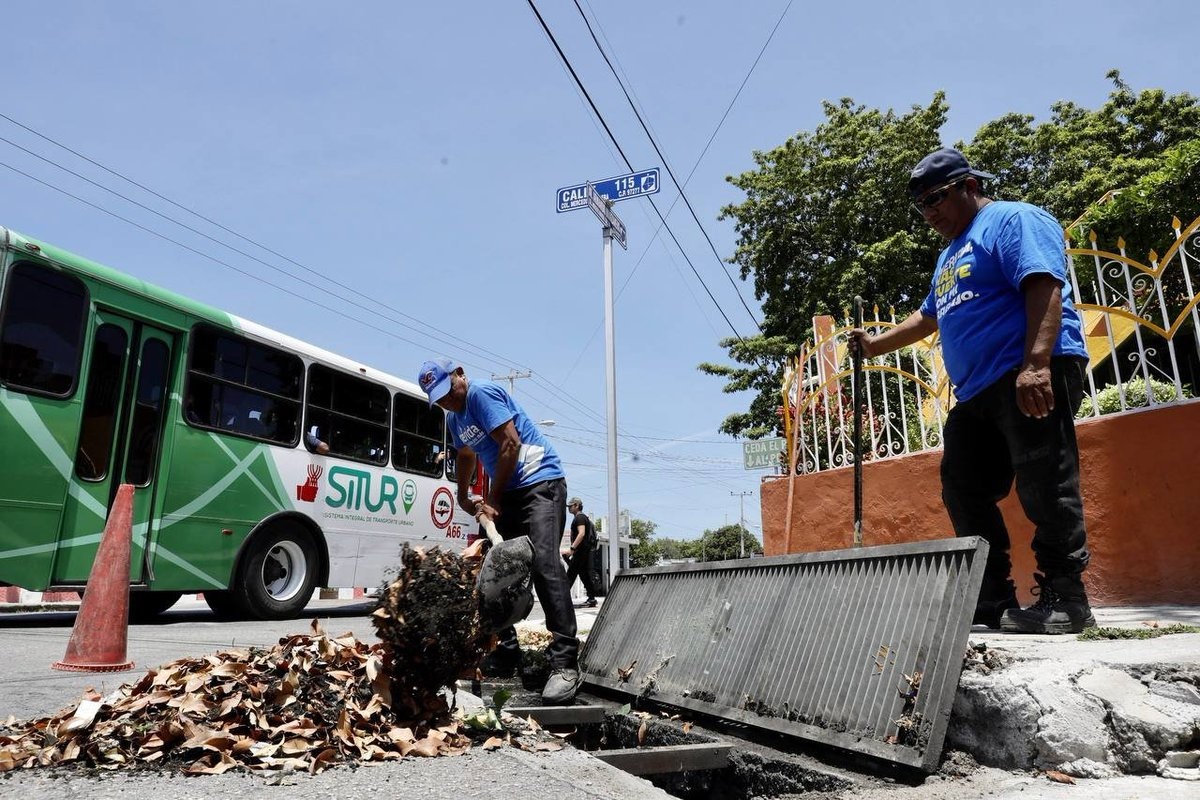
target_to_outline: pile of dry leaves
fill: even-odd
[[[383,643],[369,646],[349,634],[329,638],[314,619],[311,634],[292,635],[270,649],[227,650],[213,655],[179,660],[148,671],[142,678],[103,698],[94,693],[54,716],[38,719],[7,735],[0,729],[0,770],[74,763],[108,769],[178,762],[187,774],[214,774],[238,767],[254,770],[299,769],[317,772],[334,763],[455,754],[470,748],[471,740],[452,716],[445,689],[462,674],[474,674],[488,640],[480,634],[474,580],[480,561],[433,549],[427,553],[405,547],[399,579],[387,588],[372,619]]]

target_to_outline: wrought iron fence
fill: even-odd
[[[1127,254],[1124,240],[1117,238],[1114,251],[1102,248],[1094,231],[1087,234],[1088,247],[1067,247],[1069,274],[1076,307],[1080,310],[1089,355],[1087,396],[1079,414],[1084,417],[1180,402],[1191,396],[1200,374],[1200,298],[1191,271],[1200,265],[1200,217],[1184,228],[1178,218],[1172,219],[1173,243],[1161,257],[1151,250],[1146,264]],[[813,319],[813,337],[785,372],[782,389],[783,427],[787,442],[785,471],[804,473],[851,465],[855,456],[848,335],[853,326],[847,309],[840,324],[830,316]],[[954,399],[941,357],[937,333],[915,345],[864,361],[866,415],[861,445],[864,461],[936,449],[942,445],[942,426]],[[875,308],[864,326],[875,334],[898,324],[896,310]]]

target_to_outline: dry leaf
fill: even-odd
[[[1075,784],[1076,782],[1075,778],[1067,774],[1057,771],[1050,770],[1045,772],[1046,777],[1052,781],[1065,784]]]
[[[638,746],[640,747],[644,745],[645,738],[648,730],[648,721],[644,719],[638,729],[637,736]]]
[[[96,715],[103,705],[99,702],[92,700],[83,700],[76,709],[73,715],[58,728],[57,733],[60,737],[66,734],[85,729],[91,726],[94,721]]]
[[[482,746],[484,750],[493,750],[503,746],[505,744],[504,740],[497,737],[489,737],[483,744]]]

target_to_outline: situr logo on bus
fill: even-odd
[[[329,491],[324,501],[330,508],[344,508],[349,511],[359,511],[364,508],[373,513],[377,513],[386,505],[392,515],[397,514],[396,501],[398,497],[401,501],[406,515],[411,511],[417,496],[417,486],[413,480],[406,479],[402,486],[393,475],[380,475],[377,490],[373,493],[374,476],[368,471],[339,466],[330,468],[328,476]],[[307,481],[297,486],[297,499],[304,502],[315,502],[320,479],[324,469],[318,465],[309,465]]]

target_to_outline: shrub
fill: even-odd
[[[1125,409],[1144,407],[1149,405],[1147,382],[1144,378],[1136,378],[1124,383]],[[1110,385],[1096,392],[1095,403],[1099,409],[1099,416],[1122,411],[1120,386]],[[1182,398],[1176,398],[1176,388],[1174,384],[1151,379],[1149,383],[1155,403],[1166,403],[1193,396],[1187,387],[1183,388]],[[1093,415],[1093,398],[1085,396],[1076,417],[1082,419]]]

